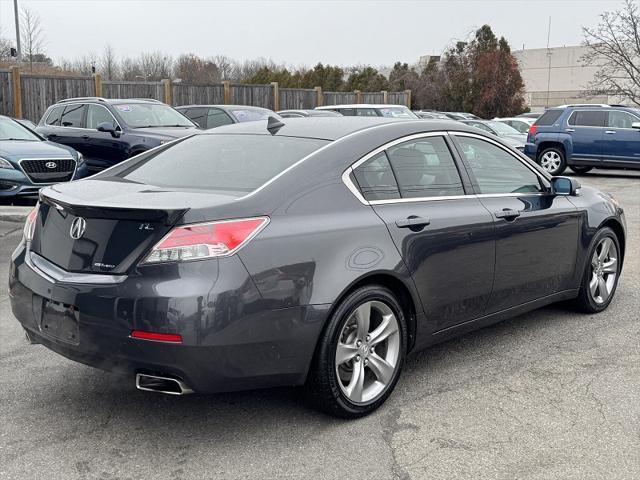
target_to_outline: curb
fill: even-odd
[[[32,207],[14,207],[10,208],[0,209],[0,221],[6,222],[23,223],[25,220]]]

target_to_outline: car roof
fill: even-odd
[[[109,104],[113,105],[138,103],[147,104],[154,104],[165,105],[164,103],[156,99],[140,98],[112,99],[108,99],[101,97],[72,97],[57,101],[55,105],[63,105],[67,103],[90,103]]]
[[[271,111],[271,109],[266,108],[262,107],[243,105],[216,104],[192,104],[190,105],[183,105],[175,107],[176,109],[193,108],[208,108],[231,109],[249,109],[258,110]]]
[[[435,119],[428,122],[418,119],[404,119],[380,117],[307,117],[303,118],[286,118],[279,121],[284,124],[274,135],[309,138],[317,138],[332,141],[353,133],[387,124],[411,124],[420,126],[420,130],[424,132],[450,130],[474,132],[478,129],[463,126],[459,122]],[[223,126],[202,133],[206,135],[229,134],[258,134],[269,135],[267,128],[267,119],[258,121],[241,123]]]
[[[316,110],[327,110],[345,108],[405,108],[409,108],[404,105],[392,104],[343,104],[339,105],[330,105],[315,107]]]

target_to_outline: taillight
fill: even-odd
[[[152,250],[150,254],[143,260],[142,264],[146,264],[187,261],[226,256],[231,255],[236,252],[267,225],[270,220],[266,217],[219,221],[206,223],[194,224],[176,227],[169,232]]]
[[[23,231],[23,237],[25,241],[29,242],[32,240],[35,228],[35,225],[39,209],[39,202],[29,213],[26,219]]]
[[[537,129],[537,125],[536,124],[532,124],[529,128],[528,130],[528,134],[530,135],[534,135],[535,134]]]

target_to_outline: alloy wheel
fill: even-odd
[[[593,301],[597,304],[603,304],[608,300],[613,292],[618,272],[618,253],[616,245],[610,237],[605,237],[599,242],[594,251],[591,260],[591,279],[589,283],[589,290]]]
[[[354,404],[368,404],[379,398],[391,383],[399,363],[400,345],[400,334],[398,321],[392,309],[386,304],[380,301],[367,301],[356,308],[347,319],[340,334],[335,356],[335,365],[339,386],[344,395]]]
[[[562,159],[559,153],[555,151],[546,151],[540,158],[540,164],[545,171],[552,173],[556,171],[561,167]]]

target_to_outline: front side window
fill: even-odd
[[[85,105],[83,104],[75,104],[71,105],[67,105],[65,108],[60,121],[61,126],[68,127],[82,127],[82,117]]]
[[[106,108],[98,105],[89,104],[87,107],[86,122],[86,128],[92,129],[96,129],[99,124],[107,122],[115,126],[115,122],[113,116],[108,112]]]
[[[640,122],[640,119],[637,118],[629,113],[621,111],[609,111],[608,116],[607,127],[612,128],[631,129],[634,122]]]
[[[206,130],[207,126],[206,119],[207,113],[207,109],[204,107],[192,107],[194,108],[189,108],[184,111],[180,111],[200,127]]]
[[[154,154],[144,158],[121,171],[116,175],[129,181],[166,188],[187,189],[221,192],[229,194],[245,194],[253,191],[295,163],[328,143],[328,140],[281,136],[237,134],[228,135],[212,134],[201,134],[192,136]]]
[[[443,137],[428,137],[403,143],[389,148],[387,152],[391,166],[396,178],[402,198],[409,198],[432,197],[462,195],[464,191],[460,177],[453,158]]]
[[[167,105],[151,103],[133,103],[131,104],[118,104],[114,107],[119,115],[128,126],[132,128],[176,127],[193,127],[194,125],[190,120],[180,113]]]
[[[233,122],[229,116],[223,110],[216,108],[210,108],[207,115],[207,128],[214,128],[225,125],[232,124]]]
[[[62,114],[64,110],[64,106],[58,106],[53,108],[52,108],[47,117],[45,121],[45,125],[56,126],[60,126],[60,122]]]
[[[353,173],[363,196],[367,201],[399,199],[400,195],[396,180],[385,152],[381,152],[355,168]]]
[[[455,136],[465,165],[471,176],[475,189],[481,194],[533,193],[545,192],[537,174],[512,155],[503,149],[487,141],[472,137]]]
[[[574,126],[599,127],[603,127],[605,123],[606,112],[604,111],[576,110],[571,116],[568,121],[568,124]]]

